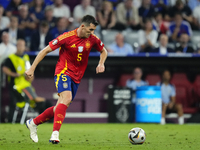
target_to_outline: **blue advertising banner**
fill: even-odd
[[[140,86],[142,87],[138,87],[136,91],[136,122],[156,123],[160,123],[161,117],[162,108],[161,91],[159,86]]]

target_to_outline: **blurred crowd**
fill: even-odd
[[[200,37],[194,35],[198,34],[200,27],[200,0],[106,0],[72,0],[74,1],[66,0],[9,0],[7,1],[0,1],[0,49],[1,47],[0,58],[3,54],[3,50],[8,49],[8,45],[16,45],[17,39],[24,39],[26,42],[26,51],[38,51],[44,48],[48,43],[59,35],[70,30],[72,30],[78,27],[83,16],[88,14],[96,17],[100,25],[96,28],[96,34],[105,42],[103,31],[114,31],[115,34],[111,34],[113,41],[110,43],[104,43],[110,54],[127,55],[135,53],[149,52],[162,54],[173,53],[200,53],[199,43]],[[126,38],[130,34],[135,34],[137,39]],[[8,36],[4,36],[7,32]],[[114,32],[108,32],[109,34]]]

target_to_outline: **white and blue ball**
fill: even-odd
[[[130,142],[131,143],[135,145],[139,144],[143,144],[145,142],[146,138],[146,134],[144,130],[138,127],[136,128],[131,129],[128,135],[128,138]]]

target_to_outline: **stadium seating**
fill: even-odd
[[[129,79],[133,79],[133,75],[131,74],[122,74],[120,77],[120,78],[117,84],[118,86],[125,87],[126,85],[127,80]]]
[[[106,46],[107,46],[114,42],[115,41],[115,37],[118,32],[119,31],[113,30],[103,30],[102,33],[102,40],[105,45]]]
[[[184,113],[194,113],[198,111],[198,109],[194,107],[195,99],[194,101],[193,87],[191,83],[189,82],[185,73],[174,73],[174,75],[172,77],[171,83],[175,85],[177,94],[176,98],[178,103],[179,101],[183,106]]]
[[[160,75],[156,74],[148,74],[146,77],[146,81],[148,81],[149,85],[155,85],[159,82],[161,81]]]
[[[200,75],[197,75],[193,84],[194,93],[195,105],[196,105],[200,104]]]

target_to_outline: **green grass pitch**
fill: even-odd
[[[67,150],[128,150],[130,149],[139,150],[200,150],[200,125],[196,124],[178,125],[170,124],[166,125],[150,124],[63,124],[60,131],[60,142],[58,145],[54,145],[48,142],[50,138],[52,130],[52,123],[47,123],[42,125],[38,126],[38,130],[39,142],[35,144],[29,137],[29,131],[25,125],[15,124],[0,124],[0,150],[62,150],[66,149]],[[128,131],[134,127],[140,127],[144,129],[147,135],[146,142],[142,145],[132,145],[128,140]]]

